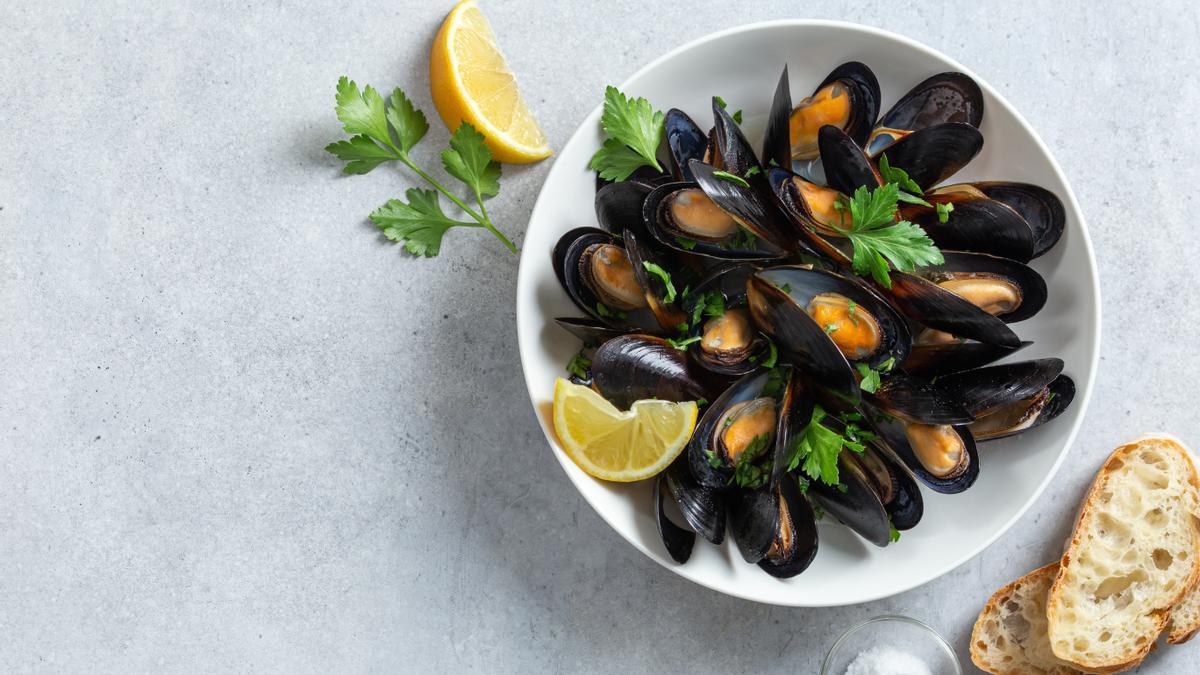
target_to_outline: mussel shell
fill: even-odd
[[[649,272],[646,263],[656,264],[658,263],[651,250],[642,244],[633,231],[627,229],[624,233],[625,248],[637,280],[645,292],[645,296],[650,309],[662,330],[667,333],[678,330],[678,326],[688,319],[675,304],[675,299],[667,303],[669,292],[663,279]]]
[[[1058,358],[1045,358],[990,366],[944,376],[938,380],[937,386],[959,401],[976,417],[984,416],[1002,407],[1034,396],[1049,385],[1062,373],[1064,362]]]
[[[606,231],[591,227],[582,227],[570,230],[559,239],[552,253],[552,264],[557,277],[567,294],[578,307],[600,322],[622,331],[639,330],[654,332],[660,331],[661,327],[653,312],[644,307],[626,312],[625,319],[614,313],[610,316],[602,316],[597,309],[600,300],[582,279],[579,270],[581,258],[588,247],[594,244],[610,244],[624,247],[623,241],[618,237]]]
[[[765,556],[757,562],[759,567],[772,576],[778,578],[791,578],[803,572],[811,563],[815,557],[818,549],[818,536],[814,512],[808,500],[801,494],[794,480],[788,476],[776,486],[777,499],[786,504],[793,530],[793,547],[785,556],[777,561]]]
[[[613,234],[620,235],[628,228],[639,235],[643,235],[645,229],[642,217],[642,207],[647,195],[654,189],[653,185],[633,180],[606,184],[597,191],[594,202],[595,210],[598,222],[603,229]]]
[[[696,533],[681,527],[670,520],[666,512],[665,503],[670,494],[666,485],[666,476],[664,472],[658,476],[654,482],[653,496],[657,527],[662,541],[668,553],[676,562],[681,564],[686,563],[689,559],[695,543]]]
[[[851,61],[840,65],[831,72],[821,84],[814,90],[814,94],[832,82],[840,80],[846,85],[852,97],[851,117],[847,125],[843,130],[860,146],[864,145],[879,114],[881,96],[878,81],[871,69],[861,62]]]
[[[1034,256],[1034,233],[1024,218],[1011,207],[996,200],[986,198],[975,198],[962,194],[940,194],[932,193],[925,196],[932,204],[953,203],[953,209],[944,223],[940,221],[935,207],[905,206],[901,211],[906,220],[921,226],[939,248],[984,253],[1026,262]]]
[[[775,539],[779,514],[777,497],[773,488],[768,485],[752,490],[735,490],[727,494],[726,501],[728,506],[730,531],[738,550],[746,562],[755,564],[764,558]]]
[[[989,429],[990,416],[983,417],[969,427],[980,442],[1009,437],[1040,426],[1058,417],[1070,406],[1075,394],[1075,385],[1072,379],[1064,374],[1057,377],[1038,397],[1046,397],[1048,400],[1038,402],[1039,409],[1032,412],[1032,419],[1022,419],[1019,424],[1001,429]]]
[[[750,169],[761,165],[752,147],[735,121],[720,103],[716,96],[712,98],[712,108],[714,123],[716,150],[720,157],[721,165],[725,171],[743,176]]]
[[[863,410],[883,443],[905,464],[915,478],[937,493],[954,494],[967,490],[977,479],[979,471],[979,458],[976,443],[966,426],[954,426],[953,428],[962,439],[967,452],[968,463],[963,472],[947,477],[938,477],[927,470],[917,457],[909,442],[902,422],[870,406],[864,406]]]
[[[1030,267],[1017,261],[985,254],[943,250],[944,263],[924,266],[913,272],[937,284],[942,276],[959,275],[973,275],[997,277],[1009,281],[1021,291],[1021,303],[1014,311],[996,316],[1007,324],[1025,320],[1037,314],[1045,305],[1048,295],[1047,285],[1042,276]]]
[[[627,178],[626,181],[637,182],[653,186],[659,185],[665,182],[670,182],[672,179],[669,173],[654,168],[649,166],[641,166],[633,171]],[[614,182],[601,178],[597,171],[595,182],[595,186],[597,191]]]
[[[873,478],[876,489],[894,527],[898,530],[902,531],[911,529],[917,525],[923,516],[923,500],[917,483],[899,458],[883,443],[869,443],[860,457],[860,462],[864,468],[877,467],[867,473]]]
[[[930,381],[909,376],[902,373],[894,373],[885,377],[876,391],[865,395],[871,404],[891,415],[913,422],[938,425],[953,424],[964,424],[974,421],[974,416],[966,406],[956,397],[957,391],[948,389]]]
[[[792,108],[787,65],[785,64],[776,88],[768,115],[767,126],[764,137],[761,161],[769,166],[773,159],[775,166],[786,167],[791,165],[789,116]]]
[[[707,170],[709,179],[704,183],[673,182],[660,186],[648,195],[643,206],[643,221],[654,238],[662,245],[680,252],[712,258],[731,260],[763,260],[778,259],[786,256],[786,251],[775,243],[776,234],[770,233],[765,237],[756,229],[754,246],[750,248],[738,248],[694,239],[688,247],[680,243],[680,235],[671,232],[663,224],[665,201],[674,193],[680,190],[700,187],[718,207],[739,219],[746,214],[759,219],[780,217],[767,215],[767,206],[756,193],[729,182],[711,177],[712,166],[693,161],[691,167],[694,172]],[[710,188],[717,192],[717,196],[709,192]],[[750,221],[742,220],[748,226]]]
[[[887,156],[890,166],[905,170],[911,179],[925,190],[929,190],[943,182],[967,165],[982,150],[984,138],[977,128],[964,123],[947,123],[922,129],[907,135],[886,148],[881,154]]]
[[[700,485],[720,489],[726,488],[733,472],[726,466],[712,467],[708,461],[708,451],[716,451],[713,447],[715,433],[718,425],[728,411],[736,405],[759,398],[771,380],[770,371],[760,370],[740,377],[714,400],[704,412],[697,424],[685,451],[691,474]],[[595,359],[593,359],[593,371],[595,368]]]
[[[794,367],[790,372],[778,415],[772,469],[771,484],[776,485],[787,480],[784,475],[786,470],[787,456],[796,437],[804,432],[813,414],[815,403],[811,384],[806,384],[800,373]]]
[[[981,124],[984,111],[984,103],[982,93],[977,83],[966,74],[955,72],[947,72],[934,75],[919,83],[896,102],[880,119],[876,127],[876,133],[867,144],[867,149],[874,157],[891,142],[892,136],[885,134],[886,130],[914,131],[945,123],[964,123],[977,128]]]
[[[664,123],[665,133],[670,154],[671,172],[677,181],[692,181],[693,177],[688,164],[693,159],[702,160],[708,147],[709,138],[687,114],[674,107],[667,112]]]
[[[852,247],[848,239],[823,235],[819,230],[819,224],[807,202],[794,181],[797,175],[785,169],[771,168],[767,175],[768,184],[775,195],[783,213],[793,226],[790,230],[794,235],[803,239],[809,249],[835,262],[843,268],[849,268],[852,258]],[[809,180],[800,176],[800,180]]]
[[[612,338],[625,334],[627,331],[615,328],[599,320],[590,318],[562,317],[557,317],[553,320],[565,330],[580,339],[585,347],[596,347]]]
[[[945,344],[913,345],[907,358],[900,366],[903,371],[913,376],[926,377],[934,377],[985,366],[1010,355],[1032,344],[1032,342],[1024,341],[1016,349],[978,342],[960,342]]]
[[[822,508],[869,542],[880,547],[886,547],[891,539],[891,524],[888,513],[873,485],[872,480],[853,452],[842,451],[838,458],[840,486],[831,486],[816,480],[809,482],[807,496],[817,502]]]
[[[592,372],[596,390],[619,409],[628,410],[636,400],[655,398],[675,402],[702,400],[712,394],[710,388],[693,370],[684,352],[678,351],[663,339],[650,335],[630,334],[610,339],[598,348],[592,358]]]
[[[1039,257],[1051,249],[1061,237],[1065,228],[1065,211],[1061,200],[1053,193],[1042,187],[1026,183],[999,181],[974,182],[975,187],[992,199],[1003,203],[1012,208],[1022,216],[1032,230],[1034,239],[1032,257]]]
[[[671,492],[675,499],[681,513],[689,526],[704,539],[714,544],[721,544],[724,539],[727,519],[727,510],[723,496],[719,490],[699,484],[691,474],[685,457],[680,457],[663,473]]]
[[[700,299],[712,291],[721,292],[726,310],[745,306],[746,288],[749,276],[758,270],[757,266],[747,263],[725,263],[713,268],[703,280],[691,288],[687,297],[682,300],[683,315],[690,320]],[[700,342],[692,343],[687,350],[698,365],[719,375],[732,376],[740,376],[755,370],[765,354],[768,346],[765,340],[760,340],[759,346],[748,354],[746,359],[736,363],[722,362],[708,355]],[[700,322],[691,329],[689,336],[702,336],[707,320],[702,317]]]
[[[827,185],[832,188],[847,195],[853,195],[857,188],[864,187],[872,190],[882,185],[882,180],[876,168],[860,146],[845,132],[832,125],[826,125],[818,132],[818,142]]]
[[[1021,344],[1019,337],[1000,319],[977,307],[965,299],[920,276],[908,272],[891,271],[890,276],[892,286],[886,292],[893,305],[910,318],[924,325],[964,338],[1015,349]]]
[[[859,396],[859,388],[850,362],[820,325],[807,313],[806,308],[813,297],[822,293],[836,293],[853,301],[875,320],[881,331],[881,347],[863,362],[874,367],[890,358],[901,363],[907,355],[911,339],[906,323],[886,302],[864,287],[842,276],[822,270],[791,266],[779,266],[763,270],[752,277],[749,288],[751,311],[759,328],[770,336],[795,364],[821,383],[854,402]]]

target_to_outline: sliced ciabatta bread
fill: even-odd
[[[1198,581],[1171,611],[1167,641],[1171,644],[1178,644],[1188,641],[1200,631],[1200,583]]]
[[[1046,601],[1049,590],[1058,572],[1059,566],[1056,562],[1035,570],[1000,589],[989,599],[974,626],[971,637],[970,652],[972,660],[978,668],[994,675],[1074,675],[1081,672],[1072,664],[1056,657],[1051,648],[1047,634]]]
[[[1170,611],[1200,577],[1200,480],[1186,448],[1174,437],[1153,434],[1116,449],[1106,461],[1087,494],[1047,601],[1048,636],[1054,655],[1087,670],[1115,671],[1135,666],[1149,652],[1168,620]]]

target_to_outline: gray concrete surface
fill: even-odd
[[[780,2],[678,4],[491,1],[485,6],[551,141],[563,143],[609,82],[619,82],[664,49],[730,24],[777,17],[843,18],[900,31],[957,57],[999,88],[1037,128],[1069,174],[1090,222],[1103,273],[1105,334],[1099,382],[1083,433],[1054,490],[992,548],[941,580],[889,600],[841,609],[787,611],[726,598],[683,581],[627,546],[583,503],[548,453],[523,390],[513,328],[516,258],[479,232],[453,233],[438,260],[413,260],[378,239],[363,216],[409,183],[398,170],[345,179],[321,147],[341,135],[332,111],[333,85],[341,73],[385,87],[402,85],[429,111],[425,54],[448,2],[0,2],[0,671],[551,672],[813,672],[832,638],[851,622],[889,611],[932,622],[963,652],[973,615],[993,588],[1052,557],[1098,459],[1115,443],[1146,430],[1165,428],[1199,444],[1196,267],[1198,9],[1183,0],[1144,6],[1064,0],[1032,3]],[[506,170],[492,213],[518,241],[548,164]],[[1195,673],[1200,654],[1194,646],[1157,654],[1142,672]],[[447,132],[437,123],[417,155],[431,166]]]

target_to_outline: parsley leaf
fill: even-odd
[[[896,184],[899,190],[898,200],[903,202],[931,207],[932,205],[921,197],[923,191],[917,183],[913,181],[906,171],[899,168],[891,167],[884,153],[880,158],[878,165],[880,174],[884,182]]]
[[[861,390],[871,393],[875,393],[881,384],[880,373],[872,368],[866,363],[857,363],[856,367],[862,378],[859,385]]]
[[[768,336],[767,341],[769,350],[767,356],[760,365],[766,368],[773,368],[776,366],[778,359],[778,350],[776,344]]]
[[[591,366],[591,359],[585,355],[585,350],[581,350],[575,355],[574,355],[566,367],[566,371],[584,380],[588,379],[589,375],[588,371]]]
[[[656,156],[664,131],[664,113],[655,110],[645,98],[630,99],[610,84],[606,89],[601,124],[602,128],[610,137],[593,156],[589,164],[591,168],[598,171],[605,180],[615,181],[624,180],[637,168],[644,165],[662,171]]]
[[[890,542],[894,543],[899,541],[901,534],[899,530],[889,521],[890,532],[889,533],[889,538]]]
[[[725,312],[725,299],[723,294],[718,289],[701,294],[698,298],[695,306],[693,307],[691,319],[691,326],[696,326],[700,324],[703,318],[709,318],[722,316]]]
[[[743,488],[755,489],[765,484],[771,473],[770,468],[757,465],[754,462],[757,457],[767,446],[770,440],[770,434],[762,434],[755,437],[739,455],[734,469],[734,473],[729,482]]]
[[[663,298],[663,302],[668,304],[673,302],[676,297],[676,291],[672,282],[670,273],[665,270],[660,266],[650,261],[644,261],[643,266],[648,272],[658,277],[662,281],[666,288],[666,292]]]
[[[463,122],[450,139],[450,149],[445,150],[440,154],[446,171],[466,184],[479,199],[483,197],[493,197],[498,194],[501,171],[499,163],[492,160],[491,152],[484,143],[484,136],[468,123]]]
[[[824,326],[824,331],[826,334],[830,334],[838,330],[839,326],[837,323],[829,323]]]
[[[939,223],[948,223],[949,215],[954,209],[954,204],[950,202],[936,204],[937,216]]]
[[[722,465],[722,460],[716,455],[714,451],[710,449],[705,451],[706,461],[711,468],[720,468]]]
[[[679,351],[687,351],[688,346],[701,340],[703,336],[694,336],[692,337],[679,339],[667,337],[666,340],[673,348]]]
[[[401,89],[396,88],[391,95],[386,116],[394,131],[402,152],[407,153],[422,139],[427,132],[429,127],[426,117],[407,97]]]
[[[711,172],[713,176],[725,181],[736,184],[742,187],[749,188],[750,186],[746,180],[735,174],[724,171],[719,170]]]
[[[853,245],[852,268],[857,275],[869,275],[882,285],[891,288],[888,261],[901,271],[909,271],[921,265],[942,263],[944,259],[941,253],[920,227],[907,221],[895,222],[896,205],[899,189],[894,183],[888,183],[874,190],[859,186],[849,203],[852,219],[849,228],[841,228]]]
[[[736,124],[741,124],[743,119],[743,111],[739,109],[732,114],[731,117]],[[714,98],[723,110],[728,108],[727,104],[723,98],[719,96],[714,96]]]
[[[476,223],[455,220],[447,216],[441,209],[437,191],[411,188],[406,193],[408,202],[398,199],[390,200],[368,216],[389,240],[403,243],[405,249],[410,253],[417,256],[433,257],[439,253],[442,239],[447,230],[455,226],[478,227]]]
[[[799,467],[809,477],[829,485],[835,485],[839,483],[838,457],[843,446],[844,437],[821,423],[827,414],[820,405],[815,405],[809,422],[802,433],[798,435],[789,450],[787,462],[787,470],[792,471]]]
[[[682,237],[675,237],[675,241],[685,250],[689,251],[694,250],[698,242],[694,240],[689,239]]]

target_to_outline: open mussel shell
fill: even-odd
[[[565,330],[580,339],[585,347],[596,347],[610,339],[628,333],[626,331],[612,327],[606,323],[596,319],[571,317],[558,317],[553,320]]]
[[[673,107],[666,113],[664,125],[668,148],[670,153],[671,173],[677,181],[692,181],[693,177],[688,164],[692,159],[703,160],[709,143],[708,136],[687,114]]]
[[[894,142],[912,132],[945,123],[962,123],[975,127],[980,125],[984,111],[983,95],[977,83],[967,75],[956,71],[936,74],[917,84],[881,116],[866,145],[868,152],[874,157]]]
[[[875,166],[862,149],[847,133],[836,127],[828,125],[821,128],[818,134],[818,143],[827,186],[846,195],[851,195],[861,186],[872,190],[882,185],[882,180]]]
[[[667,484],[665,472],[657,477],[654,483],[653,496],[656,521],[661,540],[672,559],[681,564],[686,563],[690,557],[695,543],[696,533],[680,526],[673,522],[668,516],[666,508],[667,500],[673,497]]]
[[[788,76],[788,68],[785,64],[774,94],[768,116],[761,157],[761,163],[769,165],[773,162],[776,166],[783,167],[790,166],[791,149],[789,126],[789,115],[791,111],[791,99]]]
[[[863,410],[885,446],[906,465],[916,479],[936,492],[950,494],[959,493],[973,485],[979,474],[979,458],[975,441],[966,426],[925,425],[908,422],[891,416],[871,406],[864,406]]]
[[[665,171],[657,170],[649,166],[641,166],[633,171],[627,178],[624,182],[629,181],[655,186],[672,180],[671,175]],[[595,186],[597,191],[614,182],[601,178],[597,171],[595,182]]]
[[[865,395],[871,404],[889,414],[911,422],[926,424],[964,424],[974,421],[974,415],[955,395],[958,391],[948,389],[930,381],[900,373],[893,373],[883,379],[876,391]]]
[[[819,481],[811,481],[806,494],[828,513],[836,518],[870,543],[880,547],[886,547],[891,539],[891,524],[888,513],[875,487],[873,479],[858,457],[855,452],[843,451],[838,458],[839,485],[831,486]]]
[[[772,576],[778,578],[791,578],[803,572],[815,558],[818,548],[818,536],[814,511],[810,503],[800,492],[792,477],[785,477],[775,488],[777,522],[776,535],[766,553],[758,562],[759,567]]]
[[[935,206],[906,205],[901,209],[902,217],[920,226],[940,249],[985,253],[1025,262],[1033,258],[1035,239],[1033,230],[1020,213],[1005,203],[990,198],[970,184],[958,184],[939,188],[925,194],[925,199]],[[951,204],[954,210],[946,216],[946,222],[941,222],[936,207],[942,204]]]
[[[818,157],[817,133],[822,126],[832,125],[845,132],[859,145],[863,145],[870,133],[880,109],[880,91],[878,81],[873,73],[865,64],[858,62],[847,62],[838,66],[817,86],[812,95],[800,101],[790,115],[789,122],[791,142],[791,157],[797,160],[809,160]],[[786,167],[786,162],[778,165]]]
[[[754,565],[765,557],[776,537],[780,512],[778,499],[774,489],[768,486],[752,490],[739,490],[729,493],[727,500],[729,512],[729,528],[738,550],[746,562]]]
[[[983,441],[1008,437],[1039,426],[1057,417],[1069,407],[1075,396],[1075,384],[1068,375],[1059,375],[1047,387],[1031,397],[1003,407],[971,424],[969,428],[978,440]]]
[[[653,252],[639,240],[631,229],[624,232],[625,249],[637,281],[643,290],[646,303],[653,314],[662,330],[669,333],[676,330],[687,318],[675,303],[677,293],[668,288],[664,279],[650,272],[648,266],[658,264]]]
[[[920,276],[946,290],[952,292],[1007,323],[1023,321],[1037,314],[1045,305],[1048,295],[1047,285],[1043,277],[1030,267],[1017,261],[984,254],[953,251],[942,251],[944,263],[919,267],[913,274]]]
[[[763,332],[773,338],[788,360],[812,377],[847,400],[858,401],[860,392],[852,362],[876,366],[890,358],[898,363],[905,359],[911,340],[906,324],[888,304],[866,288],[842,276],[821,270],[790,266],[767,268],[752,276],[748,289],[749,304],[756,323]]]
[[[733,476],[736,463],[743,459],[742,452],[753,452],[752,461],[760,461],[773,453],[779,416],[787,414],[780,406],[786,384],[776,371],[761,369],[740,377],[707,407],[696,426],[685,452],[692,475],[700,485],[720,489],[727,489]]]
[[[739,376],[754,371],[767,355],[769,345],[754,325],[746,305],[746,288],[748,277],[759,269],[755,266],[744,262],[719,265],[703,280],[691,289],[682,303],[683,315],[689,319],[694,316],[700,302],[705,302],[705,307],[701,309],[700,321],[692,327],[689,336],[702,338],[688,346],[688,350],[694,361],[703,368],[723,376]],[[723,301],[715,308],[710,295],[718,292]],[[715,313],[718,306],[723,313]]]
[[[803,177],[784,169],[772,168],[767,173],[768,184],[777,199],[784,214],[793,226],[790,231],[795,235],[803,239],[809,249],[834,261],[843,267],[850,267],[853,250],[849,239],[832,227],[842,223],[841,214],[833,205],[841,193],[828,187],[814,183]]]
[[[737,260],[766,260],[783,258],[787,253],[777,242],[779,235],[763,223],[781,219],[773,204],[768,204],[753,190],[713,177],[711,166],[694,161],[690,165],[700,182],[676,182],[662,185],[649,194],[644,202],[642,216],[646,227],[659,243],[674,250],[710,258]]]
[[[901,460],[884,444],[870,443],[857,458],[870,477],[883,505],[896,529],[902,531],[911,529],[916,526],[923,516],[923,499],[916,481],[906,468]]]
[[[914,376],[930,378],[985,366],[1008,356],[1033,343],[1025,340],[1016,348],[1012,348],[977,342],[956,342],[940,344],[914,344],[907,358],[900,366],[904,372]]]
[[[642,214],[642,207],[647,195],[654,189],[654,185],[634,180],[628,180],[619,182],[606,184],[597,191],[594,202],[595,210],[598,222],[603,229],[618,236],[628,229],[642,236],[645,230]]]
[[[811,384],[806,384],[802,374],[791,368],[781,404],[777,424],[771,480],[771,485],[777,485],[782,481],[788,480],[785,475],[788,454],[798,435],[803,434],[813,415],[815,403]]]
[[[694,531],[706,540],[714,544],[721,544],[724,540],[727,518],[727,510],[722,492],[718,489],[698,484],[687,465],[686,457],[680,456],[662,475],[666,481],[666,486],[676,501],[680,512],[687,523]]]
[[[977,418],[983,417],[1010,405],[1032,398],[1049,386],[1063,372],[1064,362],[1058,358],[1045,358],[990,366],[944,376],[938,379],[937,386],[962,404]]]
[[[552,253],[553,268],[561,284],[578,307],[596,319],[618,330],[638,330],[658,332],[662,329],[645,296],[622,239],[599,228],[584,227],[570,230],[559,239]]]
[[[598,347],[592,358],[592,372],[595,387],[603,397],[620,409],[628,410],[636,400],[653,398],[676,402],[702,400],[712,395],[711,387],[693,369],[683,352],[677,350],[664,340],[651,335],[629,334],[610,339]]]
[[[905,170],[911,179],[927,191],[943,182],[967,165],[982,150],[984,138],[977,128],[963,123],[947,123],[922,129],[907,135],[886,148],[881,154],[886,156],[891,167]]]
[[[752,147],[739,127],[715,96],[712,100],[712,109],[714,121],[715,143],[714,163],[727,172],[744,176],[752,167],[760,167],[759,161]]]
[[[1065,226],[1065,211],[1061,200],[1053,193],[1042,187],[1026,183],[999,181],[974,182],[973,186],[993,200],[1003,203],[1012,208],[1023,217],[1033,232],[1033,248],[1032,257],[1041,256],[1051,249],[1062,236]]]
[[[924,325],[950,334],[957,337],[1014,349],[1021,345],[1021,340],[1004,321],[980,308],[961,296],[945,289],[930,280],[912,273],[894,271],[889,275],[893,286],[885,290],[893,305],[908,317]]]

